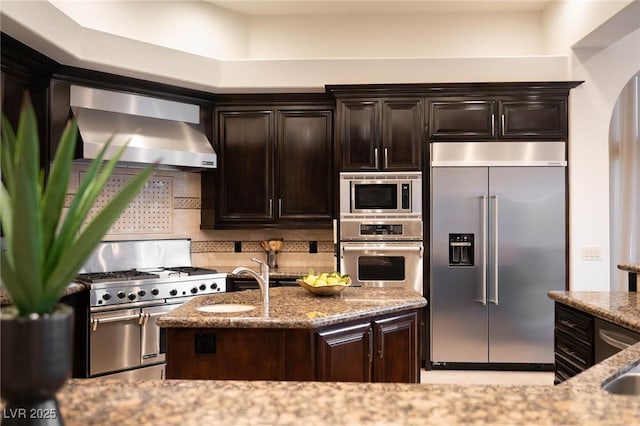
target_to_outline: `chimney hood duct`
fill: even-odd
[[[128,142],[128,146],[119,160],[125,163],[154,163],[181,168],[189,168],[208,169],[217,167],[217,157],[210,142],[199,127],[200,119],[200,106],[127,93],[71,85],[70,90],[70,105],[79,129],[82,150],[81,157],[85,159],[94,159],[109,139],[113,140],[105,156],[107,160],[113,157],[119,148]]]

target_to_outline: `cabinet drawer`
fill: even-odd
[[[594,356],[593,347],[585,344],[578,340],[570,338],[560,331],[556,331],[555,336],[555,346],[556,358],[560,356],[564,358],[579,367],[581,371],[586,369],[593,365]]]
[[[586,344],[591,346],[593,341],[594,334],[593,325],[593,317],[556,302],[555,317],[555,327],[567,335],[580,340]]]
[[[565,381],[574,376],[578,374],[582,371],[574,365],[569,362],[561,356],[556,353],[555,362],[555,375],[554,384],[558,384]]]

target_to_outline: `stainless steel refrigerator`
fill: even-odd
[[[551,142],[499,142],[433,143],[431,149],[431,262],[430,275],[431,339],[431,362],[436,365],[450,363],[501,363],[553,364],[554,304],[547,296],[549,290],[564,290],[566,277],[565,143]]]

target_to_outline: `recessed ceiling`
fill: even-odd
[[[483,0],[415,0],[411,1],[361,0],[334,1],[330,0],[204,0],[220,7],[245,15],[255,16],[276,15],[358,15],[381,14],[448,13],[512,12],[516,11],[525,12],[539,11],[555,0],[511,0],[505,1]]]

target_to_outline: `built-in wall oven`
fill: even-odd
[[[351,275],[352,285],[376,287],[400,287],[411,288],[423,295],[423,277],[424,253],[422,207],[422,176],[420,172],[384,173],[341,173],[339,245],[340,271]]]

